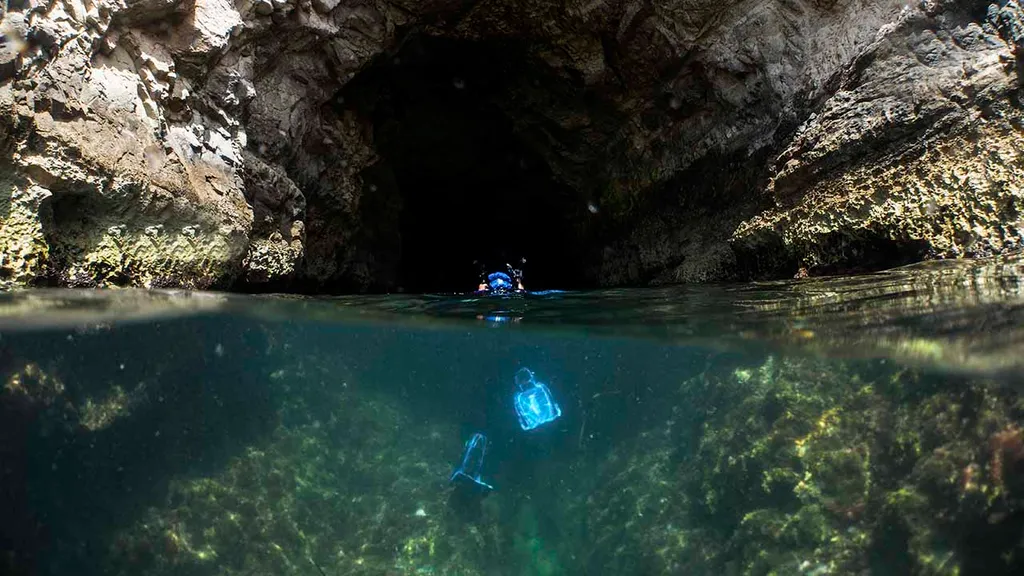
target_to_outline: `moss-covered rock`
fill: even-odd
[[[597,492],[581,508],[598,543],[609,544],[595,549],[602,570],[637,574],[640,567],[663,574],[686,568],[699,573],[758,574],[843,574],[863,572],[933,574],[971,573],[983,566],[987,573],[1009,574],[1021,567],[1019,528],[1021,457],[1020,400],[1015,392],[986,383],[938,379],[880,364],[833,364],[812,360],[770,358],[759,366],[704,374],[683,384],[672,416],[659,430],[642,432],[634,442],[622,444],[603,464]],[[1002,534],[1002,538],[979,539],[980,524],[985,530]]]
[[[415,417],[407,402],[341,371],[335,359],[311,356],[289,362],[269,375],[277,401],[272,433],[238,453],[222,468],[172,477],[165,497],[108,540],[105,571],[112,574],[392,574],[474,575],[649,574],[1012,574],[1022,568],[1024,510],[1024,403],[1016,391],[991,382],[937,376],[883,362],[836,362],[812,358],[776,357],[713,363],[703,372],[657,390],[640,426],[629,427],[604,449],[581,449],[530,462],[535,485],[509,483],[481,501],[473,518],[457,512],[447,477],[463,446],[455,419]],[[95,405],[126,406],[128,394],[114,394]],[[592,420],[587,429],[599,431],[607,424]]]

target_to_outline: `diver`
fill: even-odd
[[[526,291],[523,283],[523,272],[521,268],[517,269],[506,263],[506,268],[507,272],[494,272],[488,273],[485,269],[481,267],[477,293],[486,294],[492,293],[497,294],[518,293],[522,293]],[[525,264],[526,259],[522,258],[520,263]]]
[[[530,466],[522,450],[527,449],[525,444],[515,444],[510,437],[494,445],[484,432],[475,431],[464,444],[462,457],[448,478],[453,488],[449,494],[448,508],[464,521],[477,522],[484,516],[482,505],[485,498],[497,489],[490,482],[497,472],[491,454],[492,448],[497,448],[499,463],[498,469],[504,468],[504,474],[497,473],[497,477],[509,482],[513,477],[523,478],[524,466]],[[537,379],[533,371],[523,365],[514,375],[515,389],[511,398],[520,428],[524,431],[530,431],[546,425],[558,419],[563,414],[548,385]],[[507,391],[496,395],[488,391],[488,402],[501,396],[499,412],[501,416],[498,422],[484,425],[499,435],[506,435],[510,432],[501,425],[507,416]],[[506,460],[505,466],[501,466],[500,460]],[[533,477],[527,469],[526,476]],[[516,469],[514,475],[510,467]],[[490,463],[485,462],[490,457]]]
[[[465,445],[465,451],[462,461],[451,475],[449,482],[455,484],[455,489],[449,494],[448,505],[463,521],[478,521],[482,516],[482,500],[495,488],[482,479],[482,471],[488,443],[487,439],[482,433],[476,432]]]

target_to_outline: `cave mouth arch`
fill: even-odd
[[[534,90],[540,82],[523,45],[512,41],[466,41],[411,33],[396,51],[380,57],[347,84],[341,95],[345,105],[372,120],[374,144],[385,169],[390,170],[401,206],[398,226],[401,238],[396,285],[408,293],[461,292],[475,289],[480,267],[502,271],[506,262],[515,265],[524,258],[525,284],[529,290],[591,288],[584,274],[584,254],[588,249],[579,225],[587,206],[576,191],[555,181],[547,163],[529,141],[531,130],[522,128],[537,121],[520,118],[514,122],[502,105],[516,96],[517,83],[530,82]]]

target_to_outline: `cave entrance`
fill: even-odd
[[[525,282],[529,290],[584,287],[578,220],[581,206],[579,193],[555,181],[545,161],[528,145],[501,105],[515,94],[516,83],[532,81],[524,47],[510,42],[474,42],[417,35],[409,37],[396,52],[382,57],[347,84],[343,96],[346,105],[373,119],[375,147],[396,181],[401,204],[401,254],[397,283],[406,292],[460,292],[475,289],[479,270],[475,260],[493,271],[525,259]]]

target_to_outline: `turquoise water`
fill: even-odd
[[[0,294],[0,574],[367,574],[506,575],[607,574],[1020,574],[1024,569],[1024,402],[1020,395],[1024,361],[1022,260],[1016,256],[991,261],[936,263],[862,277],[760,284],[533,294],[521,297],[479,298],[456,295],[316,298],[137,291],[23,291]],[[515,372],[525,365],[548,385],[563,415],[532,431],[521,430],[512,406]],[[474,431],[490,439],[481,475],[494,491],[480,494],[447,483]]]

